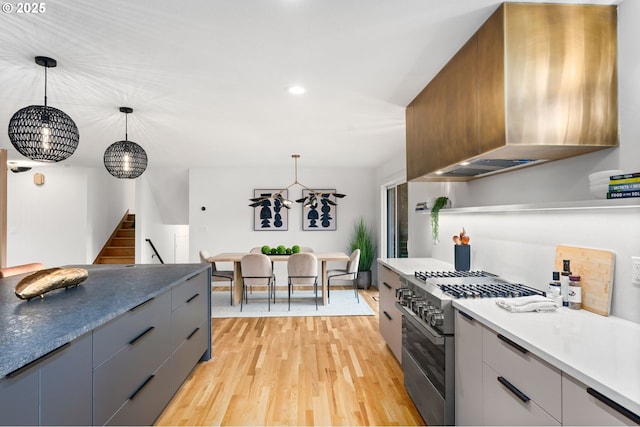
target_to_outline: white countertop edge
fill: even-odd
[[[636,414],[640,414],[640,397],[636,400],[620,392],[618,387],[610,382],[599,378],[598,372],[584,371],[576,369],[569,361],[560,357],[544,349],[523,337],[517,335],[498,322],[479,311],[473,308],[474,301],[454,300],[453,305],[455,308],[460,309],[490,328],[506,337],[530,351],[543,360],[572,376],[586,385],[595,389]],[[640,331],[640,325],[621,319],[612,316],[606,317],[596,315],[582,310],[581,313],[583,314],[601,317],[600,321],[616,323],[620,322]],[[639,354],[636,360],[640,362],[640,356]],[[504,310],[500,308],[496,306],[496,310]],[[526,314],[527,313],[518,313],[517,315]],[[564,307],[562,310],[569,310]]]
[[[406,274],[413,275],[417,271],[451,271],[455,270],[453,265],[434,258],[377,258],[378,263],[387,267],[396,273],[401,275]]]

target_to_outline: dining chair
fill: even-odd
[[[215,262],[207,261],[211,256],[209,252],[205,250],[200,250],[199,255],[202,263],[210,263],[212,268],[211,281],[212,279],[212,288],[217,287],[214,283],[224,282],[229,281],[230,297],[230,304],[233,305],[233,291],[234,271],[230,270],[218,270]]]
[[[353,282],[353,286],[356,298],[359,304],[359,299],[357,283],[359,259],[360,259],[360,249],[355,249],[350,256],[345,269],[328,270],[327,275],[328,278],[327,283],[327,299],[330,300],[330,288],[332,279],[343,280],[350,280]]]
[[[270,258],[263,254],[251,253],[241,257],[242,285],[241,312],[243,309],[243,303],[248,303],[247,287],[258,286],[267,286],[267,292],[268,308],[270,312],[271,297],[273,297],[275,304],[275,294],[273,270]]]
[[[288,308],[290,312],[291,298],[293,286],[308,286],[312,285],[315,298],[316,310],[318,310],[318,262],[317,258],[313,253],[307,252],[301,252],[290,256],[287,262],[288,280]]]
[[[29,264],[24,264],[8,267],[0,268],[0,278],[4,278],[26,273],[36,272],[37,271],[42,270],[46,267],[41,263],[27,263]]]

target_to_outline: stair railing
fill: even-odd
[[[152,255],[152,259],[154,255],[155,256],[157,257],[161,264],[164,264],[164,262],[162,258],[158,252],[156,248],[151,240],[147,238],[148,239],[145,239],[150,245],[154,253]]]

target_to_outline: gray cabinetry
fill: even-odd
[[[396,299],[396,291],[401,285],[400,278],[397,273],[385,266],[379,263],[378,265],[379,295],[379,325],[380,331],[397,360],[402,362],[402,315],[395,305]]]
[[[558,425],[561,418],[561,371],[540,359],[530,352],[507,338],[487,328],[483,328],[483,343],[482,350],[484,366],[483,379],[484,400],[483,405],[485,409],[484,425]]]
[[[197,362],[210,347],[209,343],[210,337],[207,326],[210,322],[207,308],[210,304],[210,288],[208,280],[208,272],[204,272],[191,278],[184,283],[172,289],[172,336],[171,340],[173,353],[172,362],[172,389],[174,393],[187,377]]]
[[[456,311],[455,324],[455,402],[455,415],[456,425],[480,425],[482,421],[482,384],[483,372],[482,349],[482,325],[474,319],[463,312]]]
[[[591,389],[579,381],[563,372],[562,381],[562,399],[563,405],[562,412],[563,424],[568,425],[599,426],[630,425],[639,424],[640,417],[636,414],[630,413],[613,401],[601,395],[597,390]]]
[[[91,425],[91,358],[92,334],[89,333],[52,351],[28,365],[9,374],[0,381],[0,424],[11,425]]]
[[[171,296],[169,291],[148,301],[97,329],[94,333],[94,424],[107,424],[120,408],[144,388],[150,386],[151,381],[157,384],[162,382],[153,377],[158,369],[171,355],[170,333],[171,329],[170,319]],[[155,410],[156,416],[165,405],[162,405]],[[133,424],[133,416],[131,421],[124,421],[125,424]],[[170,393],[169,386],[166,393]],[[113,353],[108,354],[107,349]]]

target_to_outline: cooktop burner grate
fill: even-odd
[[[426,282],[427,279],[440,278],[447,278],[470,277],[497,277],[497,275],[484,271],[416,271],[414,274],[416,278]]]
[[[545,293],[536,289],[524,285],[505,282],[496,282],[492,283],[480,283],[476,284],[472,283],[464,284],[436,284],[444,293],[456,298],[490,298],[501,297],[510,298],[537,295],[545,296]]]

